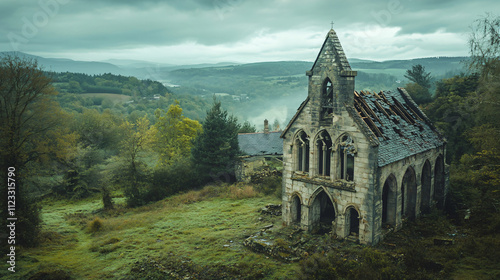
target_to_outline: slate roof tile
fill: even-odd
[[[380,143],[379,148],[378,165],[383,166],[405,158],[443,145],[445,140],[437,131],[430,121],[416,105],[404,90],[400,88],[396,91],[388,91],[375,94],[364,92],[355,92],[355,107],[357,112],[371,131],[378,139]]]
[[[239,147],[245,154],[253,156],[262,155],[283,155],[283,139],[279,137],[281,134],[280,130],[275,132],[263,133],[247,133],[238,135]]]

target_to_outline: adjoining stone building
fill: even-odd
[[[357,71],[352,71],[335,32],[332,28],[328,33],[312,69],[305,74],[309,77],[308,95],[282,133],[283,143],[283,219],[286,224],[297,224],[306,230],[332,230],[337,237],[354,239],[365,244],[375,244],[380,241],[388,228],[399,229],[404,219],[413,219],[435,207],[443,207],[447,183],[444,160],[446,142],[430,121],[414,102],[403,88],[379,93],[356,92],[354,88]]]
[[[252,175],[263,168],[272,165],[281,165],[283,153],[283,140],[281,137],[281,131],[269,131],[269,126],[267,118],[264,122],[264,131],[257,133],[242,133],[238,134],[238,141],[240,150],[245,154],[239,158],[241,159],[236,166],[236,180],[242,182],[250,182]]]

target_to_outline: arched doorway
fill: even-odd
[[[415,219],[416,217],[417,188],[416,179],[415,173],[413,168],[409,167],[405,173],[402,184],[402,191],[406,191],[406,196],[403,196],[403,203],[402,212],[404,216],[410,219]]]
[[[356,240],[359,236],[359,214],[357,210],[353,207],[349,207],[346,212],[346,228],[348,229],[347,236],[351,236],[356,238]]]
[[[431,202],[431,166],[428,160],[424,163],[424,165],[422,170],[421,181],[421,211],[426,214],[430,212]]]
[[[301,214],[302,208],[302,204],[299,196],[298,195],[294,195],[292,199],[291,206],[291,217],[292,223],[301,223],[301,219],[302,213]]]
[[[391,174],[386,180],[383,187],[382,200],[382,224],[395,225],[396,221],[396,217],[397,201],[396,191],[397,185],[395,176]]]
[[[434,172],[434,197],[437,202],[437,207],[438,209],[442,209],[444,208],[445,188],[444,190],[445,185],[444,178],[445,180],[444,173],[444,164],[443,157],[441,154],[436,160],[436,162]]]
[[[313,201],[312,206],[311,220],[313,228],[317,228],[320,232],[331,231],[333,223],[335,221],[336,217],[335,209],[332,201],[325,191],[321,190],[316,196]]]

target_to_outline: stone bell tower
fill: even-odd
[[[311,118],[324,125],[331,124],[335,115],[340,115],[345,105],[353,106],[354,102],[354,90],[356,71],[352,71],[348,61],[345,55],[335,30],[331,29],[328,33],[315,62],[311,69],[305,73],[309,78],[308,96],[318,109]]]

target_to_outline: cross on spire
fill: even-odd
[[[332,20],[331,23],[331,29],[333,29],[334,22]]]

